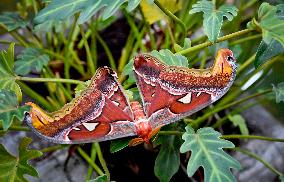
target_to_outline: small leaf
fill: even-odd
[[[282,176],[279,176],[280,181],[283,182],[284,182],[284,175],[280,175]]]
[[[268,44],[274,39],[281,43],[283,47],[284,45],[284,19],[280,17],[282,16],[284,10],[284,6],[282,5],[273,6],[268,3],[264,2],[265,3],[262,3],[258,11],[258,19],[259,25],[262,30],[262,34],[264,42]]]
[[[49,21],[53,20],[58,21],[64,21],[72,16],[76,13],[80,12],[79,18],[78,19],[78,23],[81,24],[87,21],[95,14],[99,11],[100,11],[101,15],[104,20],[108,18],[114,14],[119,8],[120,6],[126,2],[128,2],[128,0],[115,0],[117,1],[109,0],[103,0],[99,1],[95,0],[80,0],[76,1],[64,0],[52,0],[48,6],[41,10],[37,15],[34,20],[36,24],[40,24]],[[127,10],[132,10],[137,7],[140,2],[140,0],[134,0],[136,1],[129,2],[128,5]]]
[[[17,60],[15,63],[15,72],[19,75],[25,75],[31,72],[31,71],[35,69],[37,72],[41,72],[42,68],[47,65],[50,59],[48,55],[44,53],[39,49],[33,48],[26,48],[17,56]]]
[[[188,61],[186,57],[179,54],[173,54],[170,50],[166,49],[161,49],[163,50],[157,51],[155,50],[151,52],[151,56],[152,55],[157,58],[161,61],[170,66],[181,66],[188,67]]]
[[[189,38],[185,38],[183,47],[182,47],[179,45],[175,43],[174,46],[175,52],[179,52],[183,50],[187,49],[191,47],[191,40]]]
[[[75,89],[75,97],[77,97],[82,94],[80,93],[89,86],[91,82],[91,80],[87,80],[86,82],[82,84],[78,84],[75,88],[74,91]]]
[[[181,142],[180,137],[176,136],[159,136],[160,141],[162,137],[162,141],[158,142],[161,143],[161,147],[158,155],[155,161],[154,171],[156,176],[158,177],[161,182],[169,182],[173,175],[178,171],[180,163],[179,148],[181,144]]]
[[[193,176],[193,175],[201,165],[204,170],[204,181],[209,182],[213,181],[215,182],[232,181],[236,181],[235,177],[231,174],[230,168],[240,169],[240,165],[238,161],[226,153],[224,152],[222,148],[234,148],[234,144],[231,142],[220,138],[221,134],[212,128],[207,127],[198,129],[196,133],[193,128],[188,125],[186,128],[186,132],[183,134],[182,139],[185,140],[180,149],[180,152],[183,153],[191,151],[191,156],[187,166],[187,173],[189,177]]]
[[[239,127],[240,131],[242,135],[248,135],[249,133],[246,123],[244,119],[241,115],[237,114],[233,116],[229,115],[229,120],[233,123],[235,127]]]
[[[0,89],[10,90],[15,92],[18,98],[18,101],[21,101],[22,97],[22,93],[20,88],[18,84],[16,82],[16,76],[13,70],[14,70],[14,44],[11,44],[7,51],[3,50],[0,53],[0,76],[1,74],[0,81]]]
[[[274,39],[270,39],[272,40],[268,43],[264,42],[266,41],[261,41],[260,45],[258,47],[255,60],[254,62],[255,68],[257,68],[263,64],[268,60],[273,57],[283,53],[284,51],[284,50],[283,46],[279,42]]]
[[[105,174],[101,176],[99,176],[96,178],[92,180],[87,181],[90,182],[108,182],[107,176]]]
[[[0,24],[2,24],[6,27],[9,32],[14,30],[18,28],[22,28],[26,26],[27,24],[27,22],[22,19],[18,13],[14,12],[5,12],[0,15]]]
[[[131,138],[124,138],[120,139],[112,140],[110,146],[110,151],[111,153],[115,153],[123,149],[128,146],[129,142],[130,142]]]
[[[31,143],[32,139],[28,138],[23,138],[19,145],[19,150],[18,148],[19,153],[18,157],[16,157],[12,155],[6,150],[2,144],[0,144],[0,181],[19,182],[19,181],[24,182],[28,182],[28,181],[24,176],[25,174],[30,175],[36,177],[38,177],[38,172],[27,162],[30,160],[41,156],[42,152],[35,150],[27,150],[28,145]]]
[[[142,0],[140,5],[141,7],[142,12],[146,20],[149,24],[152,24],[162,19],[163,19],[167,18],[167,15],[156,5],[152,2],[148,2],[147,0]],[[181,9],[182,7],[182,0],[158,0],[162,6],[171,12],[174,13]]]
[[[0,122],[2,122],[3,128],[5,132],[8,128],[9,128],[13,121],[13,120],[15,116],[19,121],[22,121],[24,118],[24,112],[29,111],[31,107],[27,106],[18,107],[17,97],[13,92],[5,90],[0,90]]]
[[[189,11],[189,14],[193,14],[199,12],[203,12],[203,24],[205,33],[208,37],[211,42],[215,42],[217,39],[219,35],[223,22],[223,18],[225,17],[230,21],[232,21],[233,17],[237,15],[237,13],[238,9],[234,6],[230,5],[223,5],[218,9],[215,7],[211,1],[201,0],[192,6],[192,10]]]
[[[279,83],[277,86],[275,86],[273,84],[273,90],[276,96],[276,103],[280,103],[282,100],[284,103],[284,82]]]

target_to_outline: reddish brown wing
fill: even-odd
[[[123,92],[122,88],[116,78],[115,72],[108,68],[102,68],[97,71],[95,76],[93,77],[90,85],[82,94],[79,98],[75,98],[75,100],[63,107],[62,111],[55,112],[52,117],[57,119],[51,122],[41,122],[41,117],[37,117],[38,124],[32,120],[28,123],[39,136],[57,143],[86,143],[86,142],[107,140],[122,137],[135,135],[135,127],[133,123],[133,116],[128,101]]]
[[[148,117],[150,116],[148,112],[150,104],[151,105],[152,98],[154,97],[157,84],[157,80],[161,71],[166,67],[165,64],[164,64],[154,57],[151,56],[147,54],[138,54],[134,59],[134,72],[136,79],[137,86],[140,92],[141,97],[142,95],[143,107],[145,112]]]
[[[227,92],[233,81],[235,74],[231,74],[227,80],[228,75],[224,75],[210,76],[211,74],[210,70],[206,70],[199,74],[199,71],[193,71],[187,68],[171,66],[166,66],[155,58],[149,55],[145,56],[141,55],[136,57],[134,63],[134,69],[137,79],[137,84],[146,106],[146,113],[153,128],[159,127],[165,125],[192,114],[214,102]]]

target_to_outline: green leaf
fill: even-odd
[[[47,65],[50,59],[48,55],[44,53],[39,49],[33,48],[26,48],[17,56],[17,60],[15,63],[15,72],[19,75],[25,75],[29,73],[34,69],[38,72],[41,72],[42,68]]]
[[[21,101],[22,97],[22,93],[20,88],[18,84],[16,82],[16,76],[13,70],[14,70],[14,44],[10,44],[10,45],[7,51],[3,50],[0,53],[0,76],[1,74],[0,81],[0,89],[4,89],[14,91],[16,94],[18,98],[18,101]]]
[[[275,86],[273,84],[273,90],[276,96],[276,103],[280,103],[282,100],[284,103],[284,82],[279,83],[277,86]]]
[[[90,182],[108,182],[107,176],[105,174],[101,176],[99,176],[96,178],[92,180],[87,181]]]
[[[22,19],[18,13],[14,12],[5,12],[0,15],[0,24],[3,24],[9,32],[14,30],[18,28],[22,28],[26,26],[27,24],[27,22]]]
[[[266,41],[261,41],[260,45],[258,47],[255,60],[254,62],[255,68],[257,68],[263,64],[268,60],[273,57],[283,53],[284,52],[284,48],[283,47],[279,42],[274,39],[270,39],[272,40],[268,43],[264,42]]]
[[[63,23],[63,21],[53,20],[48,20],[50,21],[46,21],[40,24],[35,25],[34,27],[34,31],[37,32],[50,32],[54,29],[56,33],[59,33],[64,31],[64,25],[67,24],[68,26],[68,21],[64,21]]]
[[[193,128],[188,125],[186,128],[186,132],[183,134],[182,139],[185,140],[180,149],[180,152],[183,153],[191,151],[191,156],[187,166],[187,174],[191,177],[197,170],[201,165],[204,170],[205,182],[210,182],[212,181],[217,182],[221,182],[225,181],[227,182],[232,181],[236,181],[235,177],[231,174],[230,168],[240,169],[240,165],[238,161],[226,153],[224,152],[222,148],[234,148],[234,144],[231,142],[220,138],[221,134],[212,128],[207,127],[198,129],[196,133]]]
[[[23,176],[26,175],[30,175],[36,177],[38,177],[38,172],[27,162],[30,160],[41,156],[42,152],[35,150],[28,150],[27,148],[30,143],[31,143],[32,139],[30,138],[24,137],[26,138],[23,138],[19,145],[18,149],[19,153],[18,157],[16,157],[10,154],[1,143],[0,146],[0,181],[19,182],[28,182],[28,180]]]
[[[280,17],[278,13],[276,12],[280,12],[280,16],[282,11],[282,14],[284,10],[284,6],[282,5],[273,6],[268,3],[264,2],[265,3],[262,3],[258,11],[258,19],[259,25],[262,30],[263,40],[264,40],[266,44],[268,44],[274,39],[281,43],[283,47],[284,45],[284,19]]]
[[[120,139],[112,140],[110,146],[110,151],[111,153],[115,153],[119,151],[128,146],[129,142],[130,142],[131,138],[124,138]]]
[[[280,181],[283,182],[284,182],[284,176],[282,175],[283,176],[279,176]]]
[[[241,115],[237,114],[233,116],[229,115],[229,120],[233,123],[235,127],[239,127],[240,131],[242,135],[249,135],[249,133],[246,123],[244,119]]]
[[[179,54],[173,54],[170,50],[166,49],[161,49],[163,50],[157,51],[155,50],[151,52],[151,55],[157,58],[161,61],[170,66],[179,66],[188,67],[188,61],[186,57]]]
[[[175,52],[179,52],[183,50],[187,49],[191,47],[191,40],[189,38],[185,38],[183,47],[182,47],[179,45],[175,43],[174,46],[174,48]]]
[[[190,9],[189,14],[193,14],[199,12],[203,12],[203,24],[205,33],[208,37],[211,42],[215,42],[217,39],[219,35],[223,22],[223,18],[225,17],[230,21],[232,21],[233,17],[237,15],[237,13],[238,9],[234,6],[230,5],[223,5],[218,9],[215,7],[211,1],[202,0],[193,5],[191,11]]]
[[[178,171],[180,163],[179,148],[181,144],[181,142],[180,137],[171,135],[173,136],[159,136],[160,141],[158,142],[161,143],[161,147],[158,155],[155,162],[154,170],[155,174],[159,179],[162,182],[169,182],[173,175]]]
[[[129,0],[115,0],[117,1],[109,0],[57,0],[53,0],[48,6],[40,11],[37,15],[34,20],[36,24],[40,24],[47,21],[53,20],[60,21],[60,20],[64,21],[75,14],[75,13],[80,12],[79,18],[78,19],[78,23],[81,24],[87,21],[95,14],[99,11],[100,11],[101,15],[104,20],[108,18],[114,14],[119,8],[121,5],[128,1]],[[128,11],[132,11],[133,9],[137,7],[140,2],[140,0],[135,0],[133,1],[129,1],[127,8]]]
[[[13,121],[15,116],[19,121],[22,121],[24,118],[24,112],[29,111],[31,107],[27,106],[18,107],[17,97],[13,92],[6,90],[0,90],[0,122],[2,122],[3,128],[5,131],[9,128]]]
[[[75,88],[75,97],[77,97],[81,95],[81,92],[89,86],[91,82],[91,80],[87,80],[86,82],[82,84],[78,84]]]

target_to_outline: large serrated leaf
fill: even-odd
[[[115,153],[119,151],[128,146],[128,145],[131,140],[131,138],[124,138],[120,139],[112,140],[110,146],[110,151],[111,153]]]
[[[258,19],[259,25],[262,30],[263,40],[264,40],[266,44],[268,44],[274,39],[281,43],[283,47],[284,45],[284,20],[281,16],[281,12],[283,12],[284,8],[283,4],[281,5],[273,6],[268,3],[264,2],[265,3],[262,3],[258,11]],[[279,15],[280,12],[280,17]]]
[[[18,107],[17,97],[13,92],[5,90],[1,90],[0,88],[0,122],[2,122],[2,125],[5,132],[8,128],[9,128],[13,121],[15,117],[20,121],[22,121],[24,118],[24,112],[29,111],[31,107],[27,106]]]
[[[18,157],[16,157],[12,155],[6,150],[4,146],[0,144],[0,181],[19,182],[28,182],[28,181],[24,176],[25,174],[30,175],[36,177],[38,177],[38,172],[27,162],[30,160],[41,156],[42,152],[35,150],[28,150],[27,148],[30,143],[31,143],[32,139],[28,138],[23,138],[19,145],[19,150],[18,148],[19,153]]]
[[[179,150],[181,143],[180,137],[177,136],[159,136],[160,140],[162,138],[161,147],[158,155],[155,162],[154,170],[155,174],[159,179],[162,182],[168,182],[177,171],[178,171],[180,163]]]
[[[152,3],[147,0],[142,0],[141,3],[141,9],[143,14],[145,18],[149,24],[152,24],[162,19],[167,18],[167,14],[166,16],[165,13],[153,3]],[[161,5],[168,10],[173,13],[174,13],[181,9],[182,7],[183,0],[158,0]]]
[[[19,75],[25,75],[29,73],[33,70],[35,70],[38,72],[40,72],[42,70],[43,66],[46,66],[50,60],[48,55],[43,52],[39,49],[33,48],[26,48],[17,56],[17,60],[15,63],[15,72]]]
[[[230,5],[222,5],[218,10],[211,1],[201,0],[192,6],[192,9],[188,13],[193,14],[199,12],[203,12],[203,24],[205,33],[208,37],[211,42],[215,42],[217,39],[219,35],[223,22],[223,18],[225,17],[230,21],[232,21],[233,17],[237,15],[237,13],[238,9],[234,6]]]
[[[280,103],[281,101],[284,102],[284,82],[279,83],[277,86],[275,86],[273,84],[273,90],[275,94],[276,98],[276,103]]]
[[[15,30],[15,29],[25,27],[27,24],[27,22],[22,19],[18,13],[14,12],[5,12],[0,15],[0,24],[3,24],[9,32]]]
[[[141,0],[134,0],[130,1],[126,0],[115,0],[117,1],[109,0],[53,0],[48,6],[40,11],[37,15],[34,20],[36,24],[40,24],[46,21],[55,20],[59,21],[61,20],[63,21],[74,15],[75,13],[80,12],[79,18],[78,19],[78,23],[81,24],[87,21],[95,14],[100,10],[101,10],[101,15],[103,19],[106,19],[113,15],[119,8],[120,6],[126,2],[128,2],[127,11],[131,11],[139,5],[140,1]]]
[[[271,58],[278,55],[282,53],[284,53],[284,48],[281,43],[274,39],[270,39],[272,40],[268,43],[264,42],[266,41],[261,41],[260,45],[258,47],[254,63],[256,69],[257,68],[263,64]]]
[[[217,182],[221,182],[225,181],[228,182],[232,181],[236,181],[235,177],[231,174],[230,168],[234,168],[239,169],[240,165],[238,161],[226,153],[224,152],[222,148],[234,148],[234,144],[229,141],[220,138],[221,134],[213,129],[208,127],[199,129],[195,133],[194,129],[189,126],[186,127],[186,132],[183,134],[182,139],[185,140],[180,149],[180,152],[183,153],[191,151],[191,156],[187,166],[187,172],[190,177],[195,173],[200,166],[202,166],[204,170],[205,182],[210,182],[212,181]]]
[[[13,70],[14,70],[14,44],[11,44],[8,49],[6,52],[6,50],[2,50],[0,53],[0,89],[10,90],[15,92],[17,96],[19,101],[21,101],[22,97],[22,93],[20,88],[18,84],[16,82],[16,76]]]

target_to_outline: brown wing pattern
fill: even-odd
[[[94,140],[101,141],[121,137],[135,135],[135,127],[133,123],[133,115],[127,99],[124,94],[121,86],[117,81],[115,72],[110,69],[105,67],[98,70],[93,78],[91,83],[87,89],[82,92],[81,96],[76,98],[66,105],[59,111],[49,114],[45,112],[33,103],[29,103],[32,107],[29,118],[27,118],[28,123],[31,127],[39,136],[57,143],[83,143],[90,142]]]

